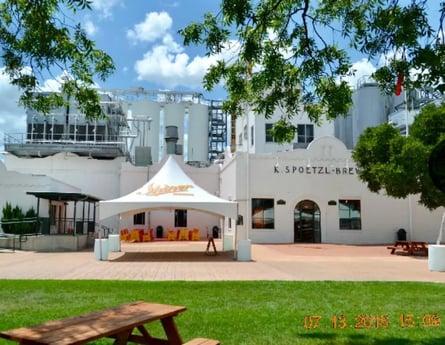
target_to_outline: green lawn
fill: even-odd
[[[75,280],[71,281],[35,280],[0,280],[0,330],[35,324],[57,318],[66,317],[131,301],[140,300],[186,306],[188,310],[176,318],[179,330],[184,340],[200,337],[218,338],[223,345],[335,344],[354,345],[412,345],[416,344],[435,345],[445,345],[445,285],[432,283],[350,282],[288,282],[276,281],[232,282],[189,282],[91,281]],[[154,333],[160,335],[161,329],[157,324],[148,328]],[[100,340],[95,344],[110,344],[110,340]],[[13,344],[2,340],[0,344]]]

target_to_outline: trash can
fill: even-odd
[[[94,248],[94,255],[97,260],[108,260],[109,248],[109,246],[108,239],[95,239]]]
[[[402,228],[397,231],[397,240],[402,241],[406,241],[406,230]]]
[[[120,235],[116,234],[110,234],[108,237],[109,243],[108,241],[108,246],[109,252],[120,252],[121,248],[120,247]]]
[[[163,227],[160,225],[156,227],[156,237],[159,238],[163,238]]]
[[[212,229],[212,237],[214,238],[218,238],[219,236],[219,227],[215,225]]]

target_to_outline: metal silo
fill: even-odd
[[[184,143],[184,127],[185,109],[186,105],[183,103],[170,103],[164,105],[164,115],[163,122],[164,129],[169,126],[176,126],[178,131],[178,139],[177,144],[180,148]],[[164,148],[163,152],[165,153],[166,149]]]
[[[154,162],[159,162],[160,115],[161,107],[159,103],[149,100],[137,100],[132,103],[130,107],[131,112],[128,116],[128,121],[131,127],[131,132],[137,135],[132,146],[136,149],[137,148],[138,157],[135,156],[135,162],[138,166],[138,161],[145,162],[148,160]],[[139,157],[142,155],[150,155],[149,159],[146,157]]]
[[[353,96],[353,103],[354,105],[352,113],[352,122],[353,146],[355,146],[361,133],[367,128],[379,125],[387,121],[386,102],[386,97],[382,96],[382,92],[376,82],[366,81],[359,85]]]
[[[208,149],[209,143],[208,144],[209,129],[209,110],[207,105],[199,104],[191,104],[188,109],[188,141],[186,151],[187,149],[187,161],[195,161],[204,162],[208,160]]]

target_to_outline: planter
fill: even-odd
[[[112,234],[108,236],[109,243],[109,252],[120,252],[121,248],[120,247],[120,235],[114,234]]]
[[[249,240],[239,240],[238,243],[237,260],[240,261],[251,261],[251,241]]]
[[[428,266],[429,270],[434,271],[436,271],[445,272],[445,245],[429,245],[428,248]]]
[[[95,239],[94,249],[94,253],[96,260],[108,260],[109,248],[109,240],[107,239]]]

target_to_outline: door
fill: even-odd
[[[294,243],[321,243],[320,218],[320,210],[317,204],[310,200],[303,200],[297,204],[294,210]]]
[[[65,233],[66,229],[66,209],[64,203],[55,202],[50,204],[49,217],[51,229],[50,232],[52,234],[58,234]]]

